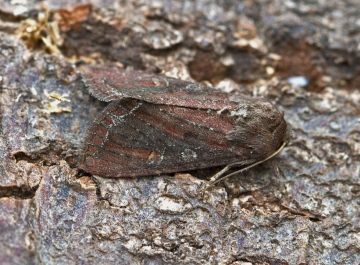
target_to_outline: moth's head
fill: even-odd
[[[272,154],[280,148],[284,142],[287,142],[289,137],[288,127],[286,122],[284,118],[284,112],[276,108],[273,104],[268,101],[264,99],[258,99],[258,103],[255,103],[254,110],[255,115],[258,116],[257,125],[263,128],[261,130],[262,134],[263,148],[265,149],[264,155],[268,156]]]
[[[237,128],[233,133],[231,139],[237,141],[239,145],[246,146],[250,153],[253,154],[254,158],[259,160],[264,159],[272,154],[280,148],[283,143],[288,141],[289,136],[288,127],[284,117],[283,111],[278,110],[274,105],[267,100],[259,98],[250,98],[243,102],[245,103],[240,103],[237,109],[232,112],[232,116],[234,116],[236,120]]]

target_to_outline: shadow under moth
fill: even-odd
[[[189,82],[164,76],[137,71],[128,71],[121,68],[109,66],[86,66],[81,68],[82,77],[91,94],[98,99],[110,103],[96,118],[88,130],[81,155],[79,167],[90,173],[106,177],[128,177],[163,174],[225,165],[227,166],[210,180],[210,185],[218,181],[223,174],[231,167],[246,169],[260,163],[275,155],[285,144],[287,133],[287,125],[282,112],[276,109],[268,100],[241,95],[229,94],[198,83]]]

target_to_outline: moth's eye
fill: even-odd
[[[283,119],[283,116],[278,114],[279,113],[273,114],[269,117],[269,122],[268,126],[269,128],[272,132],[276,130],[281,124]]]

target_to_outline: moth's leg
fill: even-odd
[[[222,180],[228,177],[243,171],[246,170],[254,165],[254,164],[249,165],[249,166],[227,175],[223,176],[222,175],[231,169],[231,168],[244,165],[244,162],[238,162],[240,163],[236,163],[230,164],[226,166],[220,171],[211,177],[208,183],[205,187],[203,191],[205,191],[212,186]]]
[[[233,167],[244,165],[244,161],[237,163],[235,163],[228,165],[216,174],[210,179],[208,184],[204,188],[203,192],[207,190],[207,189],[220,181],[239,173],[240,173],[264,162],[270,159],[276,155],[283,149],[286,144],[286,142],[284,142],[275,152],[263,160],[259,161],[256,162],[247,166],[246,167],[232,173],[222,176],[228,170]]]
[[[208,185],[213,185],[219,178],[223,179],[221,177],[222,175],[233,167],[235,167],[241,164],[239,163],[233,163],[235,164],[230,164],[226,166],[220,171],[211,177],[209,181]]]

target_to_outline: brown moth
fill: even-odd
[[[282,112],[276,109],[268,100],[240,95],[229,94],[203,85],[139,71],[127,71],[118,67],[87,66],[81,69],[82,77],[91,94],[100,100],[111,102],[95,119],[87,133],[79,167],[90,173],[108,177],[128,177],[163,174],[226,165],[226,169],[233,166],[245,168],[267,159],[283,147],[287,133],[287,126]],[[219,178],[224,170],[215,176]]]

